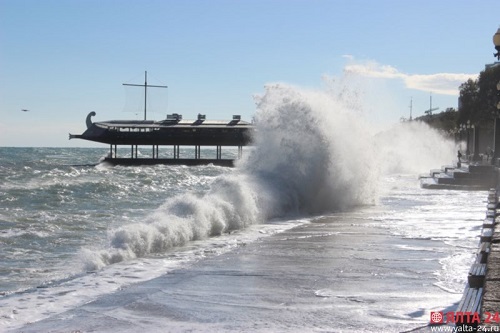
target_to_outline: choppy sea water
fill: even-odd
[[[397,332],[427,325],[430,311],[449,309],[459,301],[477,244],[486,205],[486,193],[420,189],[416,175],[450,162],[456,147],[419,123],[403,124],[371,137],[360,120],[354,120],[339,101],[323,94],[279,86],[269,88],[257,108],[258,138],[235,168],[170,166],[112,167],[96,163],[107,154],[107,149],[73,148],[0,148],[0,330],[19,332],[60,331],[233,331],[322,331]]]
[[[166,301],[178,305],[172,312],[191,307],[195,323],[189,324],[156,317],[152,330],[167,327],[171,329],[243,331],[255,329],[272,331],[309,329],[328,330],[356,329],[360,331],[397,331],[425,325],[430,311],[444,309],[458,302],[477,244],[485,208],[486,192],[434,191],[420,189],[414,175],[386,175],[380,184],[383,193],[378,204],[330,214],[271,220],[219,235],[181,244],[175,247],[110,264],[103,268],[89,267],[89,257],[109,248],[110,234],[122,226],[142,223],[170,197],[177,197],[182,191],[205,193],[219,176],[235,174],[235,169],[207,166],[191,168],[180,166],[159,166],[145,167],[71,166],[86,161],[98,160],[106,151],[98,149],[2,148],[1,230],[0,234],[2,261],[1,278],[0,323],[4,329],[15,328],[28,323],[74,311],[86,303],[123,292],[121,297],[133,299],[138,295],[125,291],[139,283],[156,283]],[[75,316],[67,318],[68,329],[85,331],[85,317]],[[234,297],[230,313],[222,298]],[[220,325],[221,316],[231,318],[231,324]],[[37,331],[40,327],[27,325],[21,331]],[[44,329],[61,329],[59,320]],[[201,311],[200,304],[210,303],[214,308]],[[111,322],[109,327],[100,327],[99,331],[116,331]],[[253,327],[255,315],[260,316],[260,325]],[[311,323],[312,313],[322,314]],[[162,276],[166,277],[162,283],[156,281]],[[256,309],[246,309],[250,302]],[[175,279],[183,275],[182,283]]]
[[[112,167],[105,165],[86,165],[90,162],[97,163],[107,152],[102,149],[13,148],[1,148],[0,166],[1,184],[0,236],[2,241],[1,283],[3,295],[39,286],[51,281],[71,276],[76,271],[82,271],[82,260],[75,260],[82,248],[105,246],[108,231],[123,225],[141,222],[149,213],[160,206],[167,198],[176,196],[181,191],[203,192],[216,176],[232,170],[209,166],[200,168],[158,166],[151,168],[136,168]]]

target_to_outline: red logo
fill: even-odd
[[[430,315],[430,324],[442,324],[444,319],[443,312],[431,312]]]

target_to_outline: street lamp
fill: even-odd
[[[466,158],[468,161],[470,154],[470,143],[469,145],[470,139],[470,135],[469,131],[471,127],[470,120],[467,120],[467,123],[463,125],[466,130],[466,137],[467,141],[466,148]]]
[[[499,81],[496,86],[497,90],[497,102],[496,106],[500,113],[500,81]]]
[[[498,158],[500,158],[500,120],[499,116],[500,110],[500,82],[498,82],[496,87],[497,89],[497,97],[496,106],[498,111],[495,117],[494,138],[494,155],[492,159],[492,164],[495,165]],[[493,55],[500,61],[500,27],[497,31],[493,36],[493,43],[497,52]]]
[[[495,34],[493,36],[493,42],[497,51],[498,52],[493,55],[498,58],[496,59],[500,61],[500,27]]]
[[[480,160],[479,153],[479,129],[477,125],[472,124],[471,126],[472,132],[472,140],[471,140],[473,143],[473,152],[472,161],[476,162]]]

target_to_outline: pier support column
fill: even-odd
[[[179,145],[174,145],[174,159],[179,159]]]
[[[218,145],[216,147],[216,159],[219,159],[217,160],[221,159],[221,156],[222,146]]]
[[[158,145],[153,145],[152,150],[152,158],[154,159],[158,159]]]
[[[110,144],[110,149],[109,156],[107,157],[112,158],[117,158],[117,145]]]
[[[241,159],[242,158],[243,150],[242,152],[243,148],[240,144],[240,146],[238,146],[238,159]]]
[[[196,145],[195,148],[195,159],[200,159],[201,157],[201,147],[200,145]]]

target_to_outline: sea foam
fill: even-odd
[[[256,97],[257,108],[255,116],[256,134],[253,139],[254,146],[233,171],[223,174],[213,181],[209,190],[201,194],[188,192],[171,197],[160,207],[150,214],[144,222],[130,224],[108,231],[109,245],[106,249],[82,251],[86,270],[94,270],[116,262],[163,252],[167,249],[187,242],[241,229],[248,225],[263,222],[275,218],[302,215],[313,215],[350,209],[356,206],[377,203],[378,179],[382,172],[393,172],[395,164],[401,169],[413,167],[424,160],[434,162],[438,158],[449,157],[442,151],[449,150],[451,155],[454,149],[447,143],[443,149],[437,149],[440,136],[424,125],[398,125],[374,137],[357,109],[359,104],[338,95],[330,89],[323,91],[304,89],[285,84],[266,85],[264,95]],[[436,151],[432,154],[435,158],[426,158],[430,151]]]

